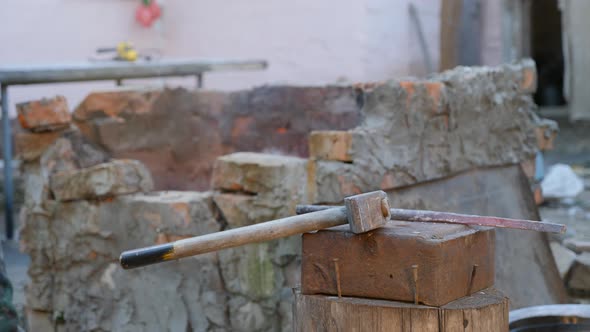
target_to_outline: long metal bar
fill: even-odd
[[[8,240],[13,238],[14,221],[13,218],[13,186],[12,163],[12,138],[8,106],[9,105],[8,101],[9,99],[7,85],[0,83],[0,94],[2,110],[3,145],[4,177],[4,190],[5,200],[4,204],[5,210],[5,230]]]
[[[267,62],[263,60],[246,60],[242,61],[226,60],[159,60],[157,61],[140,61],[134,62],[112,61],[100,61],[45,65],[9,66],[0,66],[0,83],[10,85],[68,82],[105,80],[117,80],[139,78],[182,76],[193,76],[212,71],[253,70],[261,70],[267,68]]]
[[[294,216],[257,224],[180,240],[170,243],[122,252],[120,259],[120,263],[123,268],[128,269],[210,252],[251,243],[262,242],[320,229],[346,224],[348,223],[346,207],[337,207],[304,215]]]
[[[397,220],[423,222],[447,223],[493,227],[500,228],[522,229],[541,232],[564,233],[566,229],[566,225],[545,222],[486,216],[472,215],[442,212],[391,208],[391,220]],[[305,205],[298,205],[296,209],[297,214],[303,214],[332,208],[335,206]]]

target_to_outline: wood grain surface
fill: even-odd
[[[334,295],[338,294],[338,282],[343,296],[348,296],[414,302],[416,296],[419,303],[436,306],[440,306],[485,288],[494,286],[494,229],[478,228],[459,225],[396,221],[390,221],[385,227],[363,234],[354,234],[346,227],[336,227],[303,235],[301,290],[302,294],[319,294]],[[338,260],[339,278],[337,278],[334,266],[334,259]],[[417,264],[417,279],[413,268]]]
[[[433,307],[392,301],[318,295],[304,295],[295,289],[294,326],[294,331],[298,332],[307,331],[372,331],[405,332],[409,331],[432,332],[447,332],[454,331],[485,332],[508,331],[508,299],[499,291],[489,288],[452,302],[442,307]]]

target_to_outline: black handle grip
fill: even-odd
[[[120,257],[120,265],[125,269],[130,269],[140,267],[165,261],[174,259],[174,247],[172,243],[166,243],[168,244],[157,245],[146,248],[131,250],[123,252]]]

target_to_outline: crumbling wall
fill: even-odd
[[[167,242],[291,215],[297,202],[305,201],[305,182],[307,161],[301,158],[250,153],[239,153],[218,159],[212,186],[218,191],[204,192],[154,191],[150,174],[142,164],[133,160],[103,159],[103,152],[81,138],[79,132],[69,129],[37,158],[24,164],[27,176],[27,207],[21,211],[22,228],[20,234],[22,249],[32,257],[29,272],[31,282],[26,288],[27,306],[27,320],[30,330],[103,331],[154,331],[166,329],[173,331],[260,331],[286,329],[291,325],[291,287],[298,281],[299,245],[297,237],[246,246],[136,270],[124,271],[118,266],[118,256],[124,250]]]
[[[441,178],[477,167],[495,166],[519,163],[533,158],[537,149],[532,110],[535,106],[530,95],[534,90],[536,83],[534,62],[525,61],[517,65],[506,65],[495,68],[480,68],[460,67],[425,80],[408,80],[392,81],[372,87],[364,95],[363,120],[360,126],[347,131],[312,133],[311,147],[314,172],[310,180],[317,191],[314,200],[328,203],[341,201],[344,196],[377,189],[387,190]],[[326,151],[346,151],[346,157],[338,158],[320,153]],[[337,143],[342,146],[334,148]]]
[[[66,330],[262,331],[289,330],[291,326],[291,289],[299,282],[300,244],[298,236],[265,243],[255,244],[129,271],[122,270],[117,263],[119,253],[125,250],[251,224],[291,215],[297,203],[339,203],[344,196],[377,189],[389,190],[445,177],[470,169],[527,162],[535,155],[536,144],[530,93],[534,88],[534,63],[528,62],[494,68],[460,68],[423,80],[412,79],[346,88],[263,88],[235,94],[178,91],[93,94],[74,112],[74,121],[81,130],[71,129],[56,134],[27,132],[30,142],[43,135],[56,135],[52,144],[30,144],[20,150],[27,176],[27,206],[22,212],[21,242],[24,250],[31,255],[31,283],[27,289],[28,323],[38,330],[51,330],[55,325]],[[143,157],[152,175],[176,171],[172,168],[160,173],[155,161],[165,164],[193,156],[211,171],[209,192],[151,191],[151,182],[142,163],[113,159],[135,154]],[[290,117],[287,125],[280,114],[282,105],[297,105],[301,116]],[[222,153],[237,150],[263,150],[265,146],[292,154],[240,152],[218,157]],[[309,130],[325,127],[336,131],[314,131],[309,138],[310,159],[302,158],[308,149],[300,147]],[[193,181],[199,176],[210,174],[201,168]],[[308,97],[292,98],[294,91]],[[291,131],[294,138],[280,140]]]
[[[169,89],[153,91],[117,91],[92,93],[74,110],[73,117],[75,123],[87,137],[117,158],[139,159],[148,167],[154,176],[156,188],[160,190],[208,190],[214,160],[219,156],[238,151],[271,152],[303,157],[307,156],[307,136],[311,130],[353,128],[360,123],[360,108],[355,91],[352,87],[301,87],[273,86],[235,92],[189,91],[182,89]]]

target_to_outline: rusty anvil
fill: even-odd
[[[180,240],[165,244],[127,251],[123,252],[120,257],[120,263],[123,268],[129,269],[238,246],[250,243],[256,243],[341,225],[348,223],[352,232],[356,234],[365,233],[383,226],[391,219],[424,222],[436,222],[521,229],[548,232],[564,233],[565,225],[533,221],[468,215],[441,212],[414,210],[394,209],[390,208],[386,193],[382,191],[375,191],[344,198],[345,206],[325,206],[309,205],[296,207],[299,215],[243,227]]]

